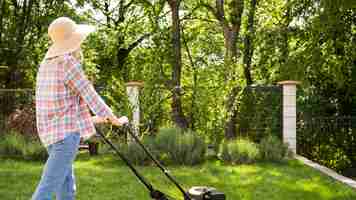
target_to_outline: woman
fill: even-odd
[[[49,156],[47,161],[44,167],[41,179],[32,197],[32,200],[47,200],[51,199],[52,194],[56,194],[57,200],[73,200],[75,195],[75,182],[72,164],[78,150],[78,146],[81,138],[85,140],[91,137],[95,132],[94,123],[102,123],[109,122],[114,125],[119,126],[129,122],[126,116],[117,118],[96,92],[91,84],[86,77],[81,66],[81,54],[80,46],[82,42],[88,34],[94,31],[93,27],[86,25],[78,25],[70,19],[65,17],[60,17],[52,22],[48,29],[48,33],[53,43],[46,54],[37,74],[36,85],[36,114],[37,128],[40,139],[43,144],[47,149]],[[92,118],[88,106],[96,116]]]

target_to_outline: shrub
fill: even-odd
[[[33,104],[29,104],[15,110],[11,113],[10,114],[7,120],[7,125],[10,129],[14,130],[18,133],[26,136],[30,136],[34,138],[38,138],[37,137],[36,123],[35,108]]]
[[[168,164],[193,165],[201,163],[205,160],[205,155],[206,145],[203,139],[199,137],[196,133],[190,131],[184,132],[180,129],[174,128],[164,128],[159,131],[159,133],[156,137],[156,147],[159,154],[160,159]]]
[[[140,145],[134,141],[131,142],[127,144],[122,144],[118,146],[120,146],[120,150],[119,151],[123,153],[126,158],[131,162],[136,165],[147,165],[151,163],[151,161],[147,154],[144,151]],[[154,140],[154,139],[150,137],[144,137],[144,138],[142,141],[142,142],[154,155],[155,157]]]
[[[22,150],[26,144],[24,136],[21,135],[14,132],[10,132],[10,133],[4,135],[0,142],[0,154],[4,156],[22,156]]]
[[[209,160],[216,160],[218,157],[218,150],[219,146],[217,145],[212,144],[208,144],[207,146],[206,155],[206,159]]]
[[[288,147],[285,143],[284,145],[281,140],[275,136],[271,135],[262,139],[259,145],[260,150],[261,154],[261,159],[267,161],[278,162],[283,160],[289,154]]]
[[[248,164],[256,162],[259,157],[259,151],[258,146],[254,143],[246,139],[234,139],[236,140],[225,141],[220,145],[220,149],[219,156],[222,161],[233,164]]]
[[[321,144],[312,148],[313,150],[310,157],[307,157],[323,165],[324,166],[331,168],[339,172],[342,172],[343,170],[348,168],[352,166],[352,163],[348,157],[344,150],[336,145],[325,144]]]
[[[46,149],[42,146],[40,142],[36,140],[30,140],[23,135],[16,132],[11,132],[7,134],[6,134],[1,138],[0,145],[0,155],[8,157],[19,157],[24,158],[30,160],[42,160],[46,159],[47,155]]]
[[[160,152],[161,154],[163,150],[163,153],[168,153],[170,149],[174,147],[172,146],[176,146],[177,138],[178,136],[183,135],[183,131],[181,129],[173,128],[163,128],[161,129],[160,129],[158,134],[155,139],[155,145]]]
[[[165,164],[193,165],[201,163],[205,160],[205,154],[206,146],[204,140],[198,136],[194,133],[189,131],[185,132],[179,129],[173,128],[165,128],[160,130],[159,134],[155,136],[149,136],[143,137],[142,142],[149,150],[153,155],[157,159]],[[125,144],[119,141],[116,141],[117,146],[119,146],[119,151],[133,163],[137,165],[145,165],[152,164],[152,162],[141,147],[135,141]]]
[[[29,160],[46,160],[47,156],[48,156],[47,151],[42,145],[39,141],[30,141],[26,143],[22,150],[22,155],[24,159]]]

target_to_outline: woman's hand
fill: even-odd
[[[115,117],[110,117],[108,118],[111,123],[116,126],[121,126],[129,122],[128,118],[125,116],[123,116],[119,118]]]
[[[121,116],[123,117],[118,118],[114,116],[115,117],[105,117],[96,116],[92,117],[92,119],[93,123],[98,124],[109,123],[109,122],[114,125],[117,126],[121,126],[129,122],[128,118],[125,116]]]
[[[94,124],[99,124],[108,123],[109,121],[107,117],[94,116],[93,118],[92,116],[92,120]]]

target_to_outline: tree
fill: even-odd
[[[188,128],[188,122],[183,112],[181,98],[181,73],[182,69],[181,46],[181,29],[179,15],[179,11],[181,0],[167,0],[171,10],[172,26],[172,46],[173,48],[172,69],[171,89],[172,93],[172,102],[171,106],[172,110],[172,118],[176,125],[181,128],[186,129]]]
[[[103,58],[100,63],[105,66],[102,70],[107,74],[106,79],[111,79],[112,71],[120,71],[125,82],[126,82],[133,78],[126,64],[129,54],[148,37],[150,33],[145,33],[139,30],[132,38],[127,32],[135,26],[139,22],[139,18],[145,16],[136,16],[137,11],[141,11],[143,5],[133,0],[123,0],[113,1],[107,0],[103,1],[95,0],[87,0],[89,1],[77,0],[77,6],[84,7],[85,5],[89,5],[93,8],[95,12],[100,12],[104,17],[105,21],[97,17],[93,16],[93,13],[89,11],[86,15],[88,18],[101,25],[101,28],[106,30],[100,34],[106,33],[109,39],[114,39],[113,44],[114,46],[109,53],[110,58]],[[111,58],[114,54],[115,59]],[[103,42],[102,40],[97,42]]]
[[[207,3],[201,3],[201,5],[208,9],[218,21],[223,30],[225,49],[225,57],[224,57],[226,73],[226,82],[230,82],[230,85],[233,85],[229,91],[226,103],[227,117],[226,116],[225,135],[226,138],[232,138],[236,136],[236,126],[238,111],[237,103],[236,99],[238,94],[242,87],[236,83],[236,64],[239,56],[238,49],[238,43],[241,30],[242,14],[245,8],[245,4],[243,0],[234,0],[228,1],[226,7],[224,0],[216,0],[215,7]],[[248,25],[249,32],[244,41],[245,48],[244,53],[244,63],[243,67],[244,77],[247,85],[251,85],[253,82],[251,74],[251,57],[253,52],[251,47],[251,39],[250,35],[253,34],[253,25],[256,5],[256,1],[251,1],[251,8],[250,6]],[[225,8],[228,8],[229,12],[228,17],[225,13]]]
[[[240,33],[241,27],[241,21],[242,15],[244,8],[244,0],[232,0],[227,3],[227,7],[229,12],[229,16],[226,16],[225,7],[225,0],[215,0],[215,7],[210,4],[205,2],[201,2],[201,6],[207,8],[213,15],[219,23],[222,28],[224,38],[225,54],[225,67],[230,67],[232,63],[236,61],[238,54],[238,38]],[[230,76],[226,79],[231,78]]]
[[[20,1],[0,0],[0,7],[0,65],[8,66],[7,70],[2,72],[0,82],[0,86],[5,88],[30,87],[34,75],[33,71],[39,63],[45,50],[43,41],[48,42],[43,36],[47,31],[48,25],[53,18],[64,13],[69,14],[73,14],[64,1],[42,1],[26,0]],[[25,77],[29,75],[28,71],[32,71],[30,77]],[[38,48],[42,48],[41,51],[34,50]]]
[[[251,75],[251,67],[252,57],[254,49],[253,40],[255,33],[254,25],[255,25],[254,21],[256,8],[258,0],[250,0],[249,5],[248,14],[247,19],[248,17],[246,34],[244,40],[243,59],[244,71],[247,85],[251,85],[253,83]]]

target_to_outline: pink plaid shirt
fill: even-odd
[[[37,74],[36,85],[36,118],[38,134],[42,143],[46,146],[62,140],[69,134],[76,133],[80,133],[81,137],[85,140],[89,138],[95,133],[95,129],[88,106],[92,110],[95,115],[105,117],[113,116],[112,110],[108,107],[97,93],[92,85],[86,77],[79,61],[70,54],[66,54],[49,60],[45,60],[41,65]]]

